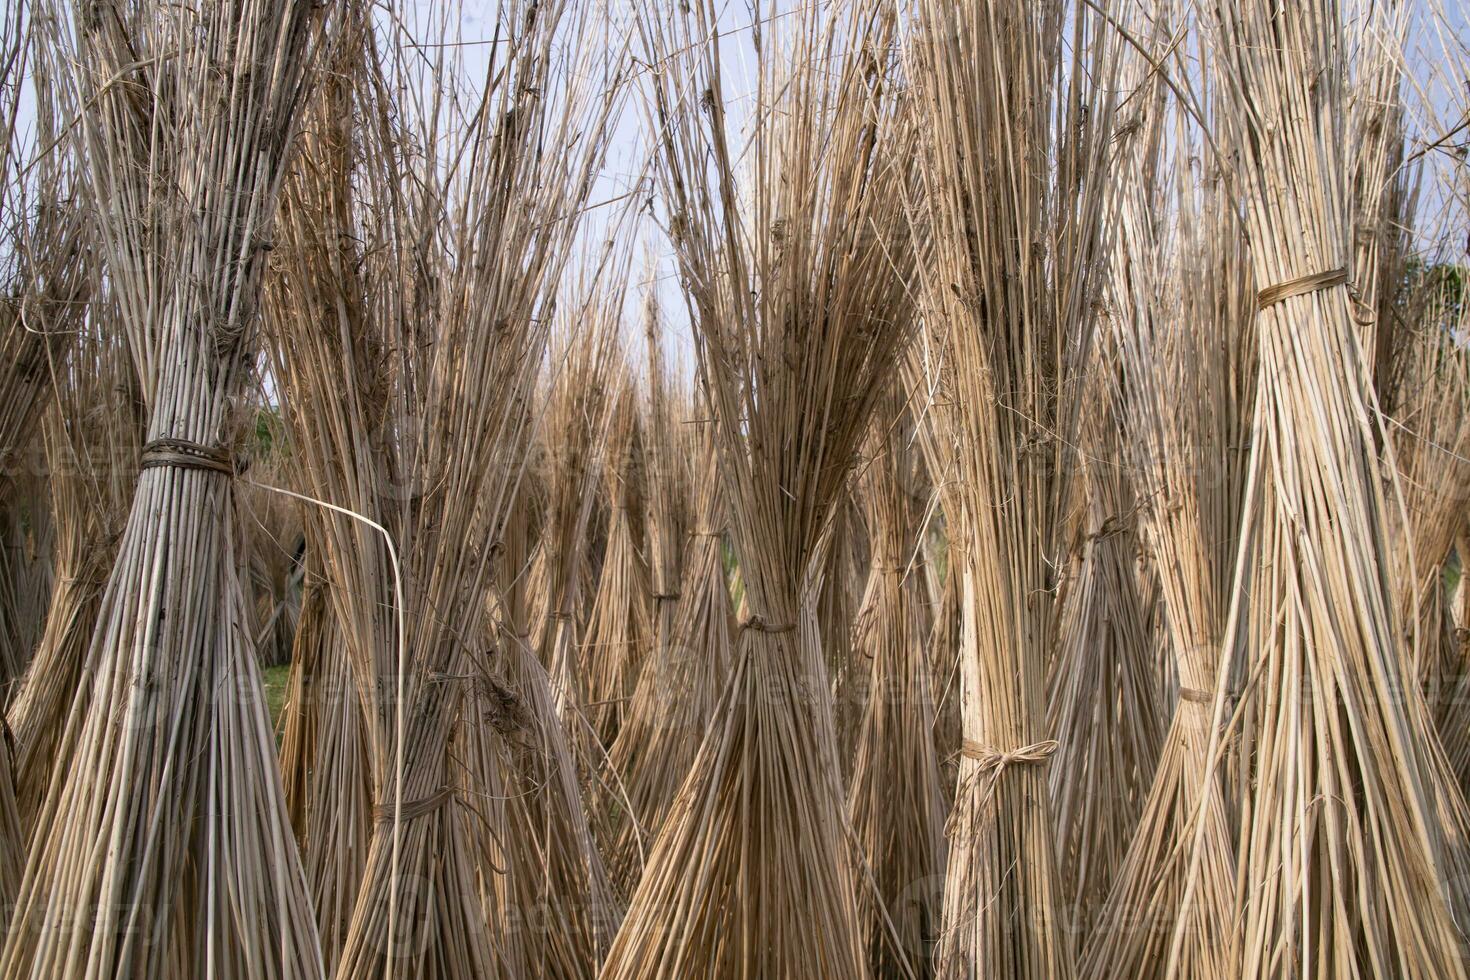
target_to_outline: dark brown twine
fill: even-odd
[[[141,469],[164,468],[196,469],[232,476],[236,474],[235,462],[229,451],[223,447],[213,447],[183,439],[161,438],[149,441],[143,448],[140,465]]]
[[[406,822],[424,817],[433,813],[454,800],[455,796],[453,788],[446,786],[430,796],[411,801],[403,801],[398,808],[398,822]],[[395,818],[395,804],[391,802],[374,806],[374,814],[378,823],[393,823]]]
[[[1263,310],[1287,299],[1334,287],[1348,283],[1348,271],[1345,267],[1303,276],[1265,287],[1257,292],[1257,310]]]

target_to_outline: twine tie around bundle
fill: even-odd
[[[417,800],[405,801],[398,805],[398,818],[400,822],[408,822],[431,814],[452,801],[455,797],[454,790],[446,785],[432,795]],[[380,823],[393,823],[395,815],[395,802],[387,802],[374,807],[375,820]]]
[[[752,616],[739,622],[739,629],[769,634],[778,634],[796,631],[797,627],[796,623],[786,624],[772,624],[759,616]]]
[[[1345,267],[1298,277],[1260,289],[1257,294],[1257,310],[1264,310],[1287,299],[1348,283],[1348,271]]]
[[[998,775],[1001,770],[1011,765],[1041,765],[1059,748],[1059,741],[1049,739],[1005,752],[967,739],[963,742],[961,753],[964,757],[977,761],[979,773],[994,773]]]
[[[1005,752],[965,738],[960,751],[961,756],[978,762],[976,769],[962,777],[961,792],[966,787],[977,787],[986,798],[993,792],[996,782],[1006,767],[1020,765],[1036,766],[1044,764],[1059,747],[1058,740],[1045,740]],[[952,839],[965,835],[978,833],[981,821],[978,808],[981,803],[970,807],[954,806],[945,824],[945,837]]]
[[[140,464],[141,469],[165,467],[202,470],[232,476],[236,474],[235,463],[229,451],[223,447],[206,445],[183,439],[161,438],[149,441],[143,448]]]
[[[1193,688],[1181,686],[1179,690],[1179,701],[1209,705],[1214,703],[1216,695],[1212,690]],[[1240,689],[1227,689],[1224,694],[1226,701],[1237,700],[1240,696]]]

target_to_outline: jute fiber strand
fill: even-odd
[[[42,9],[81,114],[74,137],[110,281],[147,410],[141,472],[86,656],[86,672],[57,748],[55,766],[0,961],[4,976],[320,975],[317,933],[289,826],[237,574],[231,441],[254,347],[259,274],[313,47],[315,11],[302,4],[248,0],[187,7],[146,3]]]
[[[1433,735],[1408,664],[1390,577],[1392,548],[1376,456],[1378,421],[1371,400],[1371,366],[1364,353],[1348,282],[1352,269],[1350,216],[1342,129],[1344,34],[1335,3],[1247,3],[1216,8],[1210,26],[1210,57],[1223,86],[1219,126],[1240,160],[1236,170],[1258,299],[1256,330],[1260,367],[1247,521],[1255,521],[1246,564],[1253,574],[1239,649],[1252,683],[1248,729],[1254,776],[1243,803],[1233,971],[1251,976],[1456,977],[1466,973],[1446,876],[1455,874],[1435,812],[1435,795],[1443,791]],[[1222,692],[1216,691],[1216,716],[1223,713]]]
[[[874,977],[902,976],[907,966],[926,976],[929,955],[938,934],[945,856],[944,821],[948,811],[934,741],[934,695],[925,646],[929,631],[923,603],[920,544],[927,492],[903,392],[895,390],[881,401],[866,439],[855,492],[865,514],[871,547],[870,573],[853,634],[853,664],[867,669],[848,798],[849,816],[873,885],[859,890],[859,911],[869,963]]]
[[[1229,193],[1217,171],[1208,171],[1198,187],[1191,163],[1196,154],[1182,152],[1151,164],[1141,153],[1124,170],[1122,199],[1117,207],[1108,295],[1108,329],[1120,355],[1117,396],[1123,427],[1122,454],[1138,493],[1139,537],[1159,581],[1165,646],[1179,687],[1145,808],[1097,924],[1084,948],[1081,965],[1084,976],[1225,977],[1235,893],[1235,824],[1225,765],[1212,766],[1213,703],[1238,546],[1255,387],[1254,296],[1244,245]],[[1187,129],[1178,129],[1180,146],[1193,147]]]
[[[1095,280],[1085,273],[1098,261],[1106,171],[1117,92],[1108,84],[1118,66],[1117,37],[1081,8],[1070,18],[1064,4],[919,3],[909,60],[922,136],[920,154],[926,220],[933,236],[932,255],[922,264],[936,412],[945,417],[937,478],[952,483],[945,504],[952,572],[961,577],[961,702],[964,730],[958,784],[949,826],[949,860],[937,975],[946,979],[996,975],[1065,978],[1073,973],[1073,938],[1066,929],[1047,771],[1058,744],[1047,735],[1044,676],[1055,632],[1053,596],[1060,553],[1060,522],[1079,407],[1077,377],[1088,353]]]
[[[895,113],[892,5],[851,2],[786,11],[760,4],[761,31],[752,33],[755,85],[748,138],[740,149],[722,77],[724,54],[714,37],[718,5],[700,1],[675,11],[655,2],[635,6],[645,59],[661,67],[647,78],[647,109],[660,134],[657,182],[666,197],[667,226],[688,292],[701,377],[708,391],[745,607],[725,696],[659,835],[601,974],[605,978],[670,976],[864,977],[868,974],[854,899],[860,881],[852,870],[829,691],[814,606],[820,545],[876,400],[913,322],[906,287],[912,264],[902,204],[907,142]]]

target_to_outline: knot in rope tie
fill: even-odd
[[[759,616],[751,616],[739,623],[739,629],[769,634],[778,634],[796,631],[797,627],[795,623],[774,625]]]
[[[1046,740],[1028,745],[1009,751],[1003,751],[966,739],[962,745],[961,754],[965,757],[977,761],[979,773],[998,773],[1006,767],[1014,765],[1042,765],[1059,747],[1058,740]]]

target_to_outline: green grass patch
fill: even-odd
[[[279,730],[279,722],[285,703],[290,670],[290,665],[262,668],[262,677],[267,702],[273,727]]]

